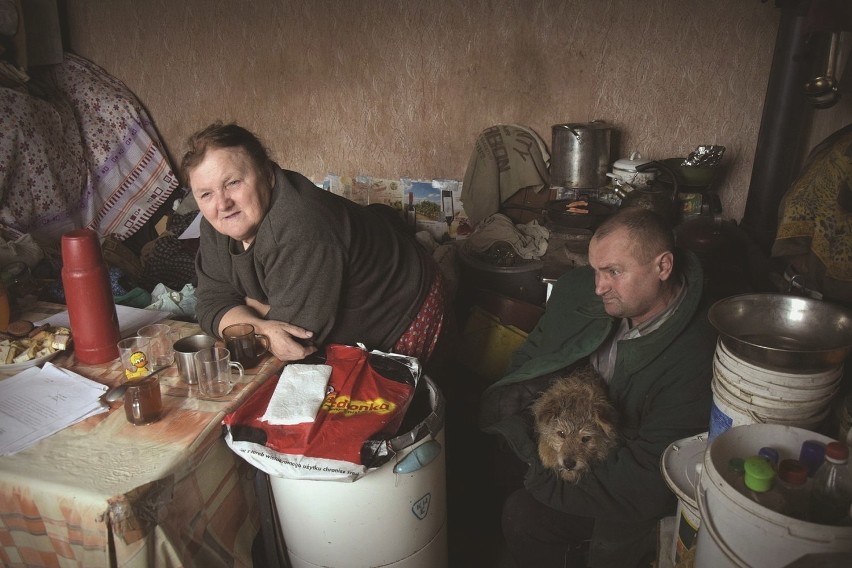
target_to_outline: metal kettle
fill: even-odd
[[[621,207],[639,206],[654,211],[668,221],[673,227],[676,223],[678,218],[677,196],[678,192],[678,182],[676,174],[664,163],[657,161],[653,161],[636,166],[636,171],[641,172],[652,169],[657,169],[669,177],[672,185],[671,189],[656,183],[646,186],[637,186],[622,197]]]

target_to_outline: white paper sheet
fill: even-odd
[[[200,238],[200,226],[202,215],[200,212],[185,230],[182,234],[178,236],[179,240],[191,239],[195,239]]]
[[[109,387],[47,362],[43,368],[33,367],[0,382],[0,455],[11,455],[60,430],[91,416],[108,411],[109,407],[99,398]]]
[[[140,328],[150,324],[158,322],[173,315],[169,311],[143,309],[120,305],[116,305],[116,311],[119,322],[120,332],[122,337],[127,337],[135,334]],[[53,315],[47,318],[33,323],[37,326],[47,323],[54,326],[62,326],[71,328],[68,311],[64,311]],[[74,331],[72,327],[72,336]]]

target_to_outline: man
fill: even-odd
[[[674,511],[675,499],[662,478],[659,465],[662,452],[672,442],[707,430],[712,399],[710,384],[716,337],[705,316],[702,303],[702,271],[698,260],[693,254],[675,249],[673,232],[664,220],[649,210],[636,207],[623,209],[605,221],[592,237],[589,248],[589,266],[569,271],[555,285],[541,321],[512,358],[507,375],[484,392],[479,420],[484,431],[503,435],[514,453],[528,464],[523,487],[509,496],[503,508],[503,531],[510,551],[520,567],[577,566],[633,566],[654,553],[656,521]],[[609,396],[619,413],[620,446],[576,485],[567,483],[540,464],[530,424],[528,405],[556,371],[588,362],[608,381]]]

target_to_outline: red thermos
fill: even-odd
[[[117,342],[121,339],[118,320],[109,281],[108,271],[102,253],[98,234],[90,228],[67,232],[61,238],[61,250],[63,265],[61,274],[71,328],[75,355],[78,361],[85,364],[101,364],[115,359],[119,356]]]

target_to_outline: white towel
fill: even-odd
[[[291,425],[314,421],[317,414],[326,395],[326,391],[332,370],[332,366],[324,365],[290,364],[285,367],[267,406],[265,413],[260,420],[272,425]]]

